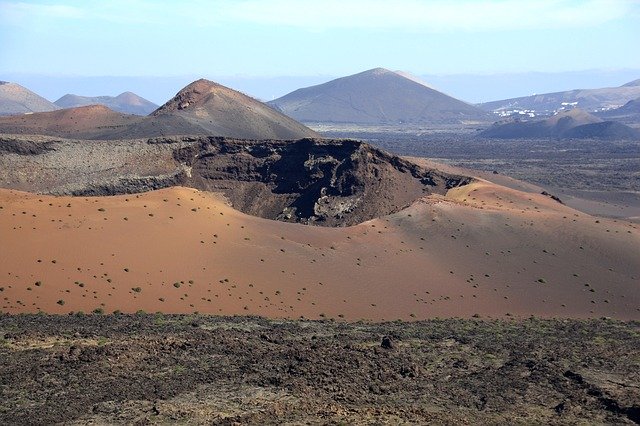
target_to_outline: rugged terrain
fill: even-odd
[[[300,89],[268,103],[286,114],[304,123],[353,123],[363,125],[381,125],[410,126],[439,123],[487,122],[491,119],[490,115],[476,107],[437,91],[404,75],[381,68],[377,68],[331,81],[320,85]]]
[[[639,358],[640,327],[637,322],[625,323],[609,320],[540,320],[500,321],[448,319],[409,323],[347,323],[323,321],[275,321],[244,317],[138,315],[0,316],[0,413],[0,424],[157,424],[178,423],[201,424],[508,424],[632,424],[640,422]]]
[[[54,102],[59,108],[74,108],[82,106],[95,105],[103,105],[113,110],[124,114],[147,115],[155,111],[159,106],[131,92],[125,92],[115,96],[97,96],[91,97],[72,94],[66,94]]]

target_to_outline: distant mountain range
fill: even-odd
[[[112,139],[178,135],[211,135],[253,139],[291,139],[319,136],[302,124],[342,124],[360,126],[384,126],[401,128],[426,125],[471,124],[486,125],[496,120],[496,116],[516,118],[494,124],[482,134],[488,137],[567,137],[571,134],[601,137],[634,137],[634,131],[608,121],[614,121],[635,126],[640,123],[640,78],[619,87],[559,92],[492,102],[474,106],[437,91],[419,78],[404,72],[377,68],[317,85],[299,89],[266,104],[222,85],[203,79],[188,84],[161,108],[129,91],[114,97],[109,96],[89,97],[68,94],[52,103],[16,83],[0,82],[0,115],[14,115],[21,118],[0,120],[0,132],[39,133],[57,136]],[[573,131],[583,111],[592,111],[591,122],[578,124],[591,126]],[[567,118],[560,127],[556,127],[556,120]],[[580,108],[582,104],[591,108]],[[540,118],[552,117],[546,121]]]
[[[541,120],[531,120],[523,121],[519,119],[510,119],[497,123],[480,133],[479,137],[505,139],[565,138],[586,139],[592,138],[603,139],[632,139],[640,137],[640,131],[614,121],[605,121],[600,118],[576,108],[561,112],[549,118]]]
[[[58,109],[57,106],[46,99],[18,84],[9,82],[0,81],[0,116],[38,112],[51,111]]]
[[[103,105],[117,112],[128,114],[143,115],[147,115],[157,109],[157,105],[131,92],[124,92],[117,96],[105,96],[89,97],[72,94],[67,94],[54,102],[54,104],[61,108],[71,108],[92,105]]]
[[[377,68],[349,76],[336,79],[320,85],[299,89],[268,103],[284,113],[304,123],[344,123],[364,125],[412,125],[479,122],[491,121],[490,115],[478,108],[433,89],[413,78],[382,68]]]
[[[219,84],[206,80],[198,80],[185,87],[173,98],[150,115],[144,117],[116,112],[103,105],[91,105],[26,115],[17,115],[0,118],[0,133],[11,134],[37,134],[73,138],[98,139],[146,138],[159,136],[192,135],[226,136],[247,139],[297,139],[307,137],[318,137],[317,133],[261,102]]]
[[[534,115],[551,115],[559,111],[576,107],[591,112],[604,111],[617,108],[632,100],[640,98],[640,78],[618,87],[591,89],[580,89],[551,93],[539,94],[478,104],[483,110],[505,116],[516,114],[526,115],[530,112]]]

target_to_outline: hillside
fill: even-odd
[[[614,120],[626,124],[636,125],[640,124],[640,98],[631,100],[621,107],[596,113],[597,116],[606,119]]]
[[[11,115],[17,115],[37,112],[52,111],[58,109],[58,107],[44,98],[18,84],[8,82],[0,81],[0,116]]]
[[[636,80],[618,87],[590,89],[580,89],[513,98],[477,104],[483,111],[505,114],[524,110],[533,111],[537,115],[550,115],[567,108],[576,107],[591,112],[619,107],[632,100],[640,97],[640,80]]]
[[[127,114],[131,114],[145,116],[157,109],[157,105],[131,92],[124,92],[117,96],[103,96],[89,97],[70,94],[65,95],[53,103],[61,108],[71,108],[90,105],[103,105],[117,112]]]
[[[116,112],[103,105],[92,105],[44,113],[0,118],[0,133],[9,134],[27,134],[89,139],[103,139],[144,138],[175,135],[200,135],[234,137],[252,139],[294,139],[318,136],[314,131],[258,101],[233,90],[206,80],[199,80],[183,88],[174,98],[148,116],[144,117]]]
[[[302,122],[309,123],[348,123],[366,125],[418,125],[444,123],[463,123],[489,120],[487,114],[475,107],[444,94],[403,75],[381,68],[377,68],[357,74],[337,79],[320,85],[299,89],[269,103],[284,113]]]
[[[316,133],[303,125],[277,111],[265,104],[230,88],[204,79],[200,79],[190,84],[177,93],[175,97],[153,112],[152,117],[160,120],[177,118],[182,119],[196,127],[202,130],[196,134],[205,134],[250,139],[293,139],[305,137],[318,137]]]
[[[86,106],[17,116],[0,117],[0,133],[8,134],[45,135],[71,138],[108,139],[114,134],[143,119],[137,116],[118,113],[102,105],[90,105]]]
[[[638,137],[638,131],[623,124],[611,121],[605,121],[593,115],[576,108],[564,111],[544,120],[532,120],[524,121],[511,119],[496,123],[489,128],[481,132],[478,136],[488,138],[513,139],[562,138],[588,139],[592,138],[612,140],[619,139],[632,139]]]

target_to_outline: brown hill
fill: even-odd
[[[36,112],[51,111],[58,109],[58,107],[44,98],[18,84],[8,82],[0,81],[0,116],[7,115],[17,115]]]
[[[139,115],[144,116],[149,114],[159,107],[157,105],[131,92],[124,92],[117,96],[102,96],[90,97],[68,94],[55,101],[56,105],[62,108],[71,108],[92,105],[103,105],[117,112],[128,114]]]
[[[111,135],[125,129],[129,126],[140,121],[142,117],[118,113],[102,105],[91,105],[80,107],[18,116],[0,117],[0,133],[11,134],[45,135],[72,138],[88,138],[92,139],[107,138]]]
[[[433,169],[434,163],[386,157],[363,144],[319,141],[301,151],[316,153],[305,174],[274,168],[279,156],[294,164],[311,159],[269,143],[214,140],[207,138],[160,138],[148,141],[107,141],[97,144],[45,139],[3,141],[0,168],[1,186],[28,189],[41,184],[47,190],[110,189],[157,188],[182,182],[232,195],[239,190],[232,182],[241,182],[245,199],[259,200],[269,194],[293,194],[296,187],[322,207],[324,193],[314,191],[314,181],[327,190],[343,190],[329,205],[340,206],[362,195],[354,178],[338,174],[335,180],[327,177],[338,169],[359,170],[348,162],[363,150],[362,167],[381,179],[381,185],[365,186],[365,193],[381,189],[376,198],[396,197],[391,210],[376,212],[372,218],[348,227],[319,227],[266,219],[242,213],[228,204],[228,197],[176,186],[146,193],[101,197],[57,197],[0,190],[0,232],[9,251],[0,258],[0,273],[3,277],[0,309],[9,312],[58,312],[104,310],[253,314],[275,317],[406,319],[479,315],[483,316],[610,317],[639,320],[640,234],[637,224],[592,217],[567,207],[545,195],[525,193],[480,179],[452,184],[448,179],[458,175]],[[281,183],[253,193],[249,186],[267,182]],[[421,194],[413,191],[406,182],[432,189]],[[249,209],[229,197],[237,208]]]
[[[491,117],[476,107],[446,95],[403,75],[381,68],[377,68],[357,74],[337,79],[320,85],[299,89],[269,103],[286,114],[304,123],[345,123],[367,125],[416,125],[440,123],[457,123],[473,121],[489,121]]]
[[[74,138],[91,138],[96,139],[103,135],[108,138],[111,133],[120,131],[141,120],[141,117],[118,113],[102,105],[90,105],[81,107],[25,115],[0,118],[0,132],[10,134],[46,135]]]
[[[33,114],[27,117],[14,117],[0,118],[0,133],[9,134],[28,134],[91,139],[108,139],[141,138],[175,135],[196,135],[221,136],[254,139],[294,139],[318,136],[314,131],[258,101],[233,90],[206,80],[199,80],[183,88],[176,96],[149,116],[143,117],[118,113],[100,105],[72,108],[55,113]]]
[[[275,110],[263,103],[234,90],[213,82],[204,79],[200,79],[190,84],[183,89],[173,98],[154,112],[151,116],[160,118],[169,117],[179,117],[203,130],[200,134],[205,134],[250,139],[293,139],[305,137],[317,137],[317,134],[303,125]]]

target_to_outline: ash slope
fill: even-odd
[[[620,123],[612,121],[605,121],[580,109],[577,108],[561,112],[545,120],[534,120],[530,121],[510,120],[503,122],[498,122],[489,128],[481,132],[478,136],[488,138],[515,139],[530,139],[543,138],[586,139],[594,138],[607,140],[630,139],[635,139],[640,137],[639,131]]]
[[[333,226],[351,225],[398,211],[425,195],[434,193],[443,194],[450,188],[470,183],[471,178],[419,166],[358,141],[301,139],[296,141],[256,141],[209,137],[158,138],[146,140],[103,141],[90,144],[82,141],[5,137],[0,141],[0,186],[27,191],[77,195],[109,195],[133,193],[177,185],[224,193],[236,208],[246,213],[270,219]]]
[[[58,109],[57,106],[46,99],[18,84],[9,82],[0,81],[0,116],[11,115],[18,115],[37,112],[52,111]]]
[[[143,117],[115,112],[102,105],[92,105],[45,113],[0,118],[0,133],[8,134],[41,135],[98,140],[103,139],[113,140],[118,139],[143,138],[173,135],[207,135],[246,138],[298,139],[304,137],[318,137],[315,132],[276,111],[264,104],[233,90],[206,80],[199,80],[183,88],[174,98],[148,116]]]
[[[357,74],[337,79],[320,85],[299,89],[269,103],[286,114],[304,123],[345,123],[367,125],[414,125],[452,123],[459,123],[473,121],[490,121],[490,116],[476,107],[451,97],[397,73],[381,68],[377,68]]]
[[[145,116],[155,111],[159,106],[131,92],[124,92],[117,96],[97,96],[93,97],[81,96],[73,94],[67,94],[54,102],[59,108],[74,108],[82,106],[95,105],[103,105],[114,111],[125,114],[129,114]]]

